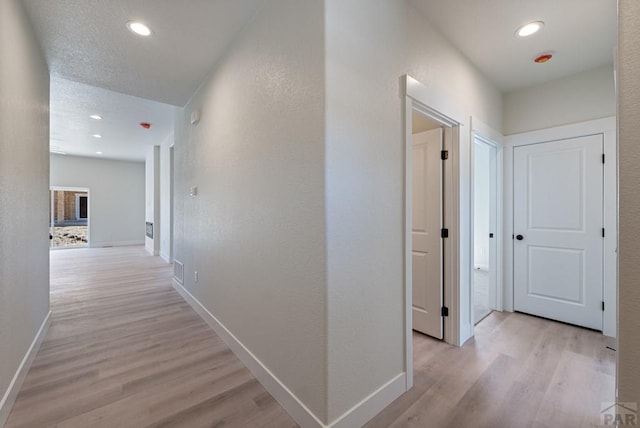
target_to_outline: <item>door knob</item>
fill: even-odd
[[[523,235],[518,235],[517,234],[516,239],[520,241],[524,239]]]

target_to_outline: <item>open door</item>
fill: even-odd
[[[427,131],[413,134],[413,187],[412,191],[413,203],[412,247],[413,329],[422,333],[441,339],[443,338],[443,326],[441,310],[443,303],[442,269],[443,265],[442,254],[442,165],[441,152],[443,144],[443,134],[442,127]]]
[[[497,242],[500,236],[497,220],[498,205],[497,188],[497,147],[476,136],[474,137],[473,186],[474,193],[473,200],[473,222],[474,226],[473,273],[472,277],[473,293],[474,324],[477,324],[497,308]]]

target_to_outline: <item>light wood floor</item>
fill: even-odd
[[[230,427],[294,427],[293,421],[222,342],[170,286],[170,266],[146,254],[141,247],[126,248],[62,250],[51,252],[52,292],[52,324],[24,383],[6,427]],[[495,312],[476,326],[476,337],[460,349],[419,334],[414,335],[415,386],[365,426],[370,427],[474,427],[557,427],[564,428],[598,426],[600,402],[614,400],[615,352],[605,348],[614,342],[595,332],[525,315]]]
[[[7,427],[187,427],[292,427],[296,424],[213,332],[171,287],[171,267],[156,257],[149,257],[141,247],[61,250],[51,252],[51,296],[52,324],[28,374],[7,423]]]
[[[514,428],[519,427],[552,428],[578,428],[599,426],[601,402],[614,402],[615,380],[615,352],[605,347],[615,347],[613,340],[593,331],[517,313],[494,312],[476,326],[475,337],[459,349],[414,332],[414,388],[399,398],[365,426],[369,428],[386,427]]]

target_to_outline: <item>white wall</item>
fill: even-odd
[[[172,212],[173,200],[173,164],[172,160],[173,152],[174,136],[172,132],[160,146],[160,174],[159,178],[160,194],[160,219],[159,233],[160,247],[160,256],[167,262],[173,262],[173,216]]]
[[[160,236],[161,232],[160,221],[160,146],[153,146],[148,148],[145,160],[145,222],[149,222],[153,224],[153,239],[145,235],[145,247],[148,252],[156,257],[160,252]]]
[[[64,187],[80,187],[89,189],[89,238],[91,247],[126,245],[140,245],[144,243],[145,193],[145,176],[144,163],[70,156],[51,154],[51,186]]]
[[[615,116],[616,108],[613,65],[608,65],[542,84],[504,94],[504,124],[503,133],[507,135],[608,117]]]
[[[6,393],[22,361],[49,311],[48,189],[49,183],[48,145],[49,141],[49,75],[46,62],[18,0],[2,0],[0,4],[0,264],[0,427],[8,415],[11,399]],[[14,386],[16,394],[20,384]]]
[[[474,115],[498,130],[502,127],[501,94],[408,3],[395,0],[326,0],[327,104],[326,193],[328,274],[329,420],[333,420],[401,373],[404,361],[403,288],[403,200],[404,156],[400,77],[408,73],[426,85],[433,98],[433,105],[449,105],[469,116]],[[463,193],[470,194],[470,145],[468,134],[463,140],[463,157],[461,161]],[[466,264],[463,287],[470,288],[468,270],[471,254],[469,248],[461,261]],[[469,202],[460,213],[467,219],[461,234],[469,239]],[[463,322],[469,323],[470,314],[464,314]]]
[[[640,221],[640,167],[640,146],[637,139],[640,134],[640,48],[640,3],[636,0],[619,0],[618,95],[619,181],[620,213],[619,258],[618,320],[617,374],[618,402],[640,403],[640,371],[637,366],[640,359],[640,262]]]
[[[489,270],[490,239],[489,236],[491,225],[491,148],[485,144],[481,143],[475,143],[474,150],[474,259],[474,267]]]
[[[176,217],[175,221],[176,259],[184,263],[184,286],[284,385],[322,421],[326,418],[326,267],[323,191],[324,149],[324,40],[323,1],[274,0],[268,2],[230,48],[226,56],[186,106],[183,115],[176,125]],[[192,127],[189,118],[194,109],[201,109],[201,123]],[[191,186],[199,187],[195,198],[188,195]],[[199,282],[194,281],[194,270],[199,272]]]
[[[426,84],[439,104],[446,103],[477,117],[500,130],[502,95],[456,50],[438,34],[413,6],[398,0],[304,2],[277,0],[267,4],[189,103],[176,125],[176,173],[175,216],[176,259],[185,263],[184,287],[212,314],[322,422],[335,421],[382,386],[403,375],[404,356],[403,295],[403,132],[400,77],[408,72]],[[470,141],[466,136],[462,165],[466,193],[470,194]],[[192,127],[188,119],[193,109],[201,109],[201,124]],[[377,411],[388,402],[389,394],[368,409]],[[191,186],[198,186],[198,197],[187,196]],[[469,273],[462,280],[469,286]],[[470,263],[470,249],[464,261]]]
[[[459,264],[457,272],[460,290],[460,294],[457,298],[462,309],[460,316],[460,344],[473,335],[473,315],[470,306],[471,281],[469,268],[473,262],[473,249],[471,245],[471,186],[471,116],[483,122],[492,129],[502,129],[502,94],[458,51],[445,39],[423,18],[419,12],[409,5],[406,12],[409,25],[409,48],[407,69],[410,75],[419,80],[424,86],[431,99],[427,104],[456,117],[461,122],[460,137],[460,146],[458,151],[459,183],[452,183],[458,185],[458,217],[450,227],[452,235],[459,245]]]

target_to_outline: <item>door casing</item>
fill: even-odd
[[[404,167],[404,214],[403,231],[404,289],[405,303],[403,325],[405,360],[406,389],[413,387],[412,304],[412,242],[411,238],[412,226],[412,115],[413,109],[440,124],[444,131],[444,149],[448,151],[448,159],[444,164],[443,184],[444,188],[443,219],[445,228],[449,229],[449,237],[443,242],[443,255],[444,259],[443,272],[443,305],[448,308],[449,314],[443,321],[445,342],[458,346],[462,345],[473,333],[473,327],[469,276],[470,270],[470,255],[469,185],[468,168],[462,168],[466,173],[465,177],[460,177],[461,165],[466,165],[470,158],[469,148],[470,132],[462,132],[462,128],[470,129],[470,117],[450,102],[449,98],[444,98],[409,75],[405,75],[402,80],[404,98],[403,109],[405,162]],[[464,290],[459,286],[466,283]]]

